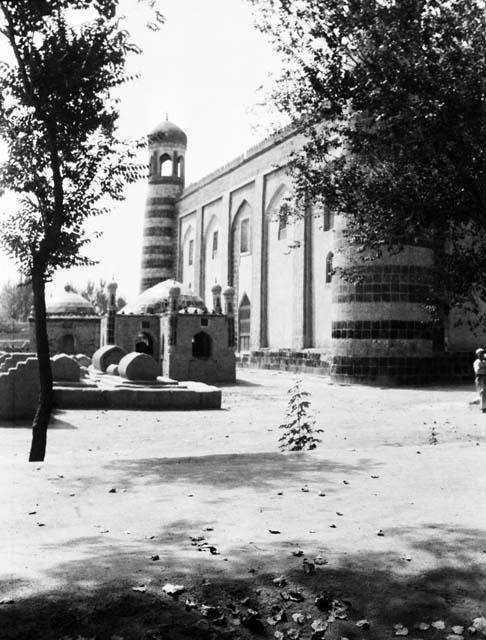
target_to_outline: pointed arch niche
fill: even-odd
[[[236,324],[238,331],[237,343],[239,349],[240,345],[239,333],[240,327],[239,317],[240,309],[240,303],[243,293],[252,291],[252,235],[253,213],[252,208],[246,199],[238,207],[231,226],[230,279],[230,284],[235,288],[235,298],[238,302]],[[244,342],[250,349],[248,333],[248,339],[245,338]]]
[[[291,249],[294,227],[291,221],[280,215],[281,209],[288,194],[288,190],[285,184],[280,184],[273,192],[265,211],[264,276],[263,307],[266,311],[266,346],[273,348],[290,348],[292,344],[292,324],[293,278],[293,257],[295,249]]]
[[[180,281],[194,289],[194,281],[195,269],[194,265],[195,253],[195,235],[193,225],[189,224],[184,231],[182,241],[180,247],[180,256],[179,260],[180,268]]]
[[[222,285],[223,262],[225,257],[223,249],[222,228],[217,215],[213,214],[210,219],[204,233],[204,267],[202,271],[204,275],[204,285],[203,289],[205,304],[210,310],[212,307],[212,295],[211,290],[215,283]]]

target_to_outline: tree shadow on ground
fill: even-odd
[[[180,483],[196,485],[212,486],[219,489],[232,489],[244,486],[259,491],[264,491],[281,486],[290,480],[300,484],[307,482],[331,482],[334,475],[348,476],[372,472],[382,465],[371,458],[361,458],[354,463],[345,463],[327,459],[320,459],[304,453],[290,454],[270,453],[226,454],[172,458],[125,459],[107,462],[104,467],[111,478],[114,471],[118,474],[121,482],[125,488],[129,489],[133,483],[165,486],[169,483]],[[94,479],[90,478],[86,480],[91,484]],[[334,491],[330,485],[329,492]]]
[[[332,621],[325,636],[326,640],[336,640],[344,636],[352,640],[364,638],[378,640],[393,637],[393,624],[401,623],[409,627],[411,637],[425,635],[412,630],[416,622],[442,620],[447,624],[444,631],[429,630],[426,637],[436,640],[445,638],[453,624],[469,625],[473,617],[481,614],[486,598],[486,568],[476,554],[483,548],[484,530],[458,529],[433,524],[428,527],[409,528],[392,534],[412,541],[414,549],[428,553],[432,568],[416,571],[396,554],[357,551],[307,573],[303,568],[302,560],[269,545],[261,552],[254,551],[243,554],[238,549],[228,554],[228,561],[192,550],[198,561],[178,552],[182,539],[168,537],[169,531],[161,531],[157,539],[158,547],[167,551],[158,564],[146,558],[148,542],[139,541],[128,549],[97,548],[98,540],[83,559],[54,565],[46,574],[58,587],[35,596],[0,606],[0,626],[5,640],[58,640],[66,636],[110,640],[115,636],[130,640],[204,640],[226,638],[274,637],[274,630],[301,629],[303,637],[309,637],[311,620],[328,618],[326,610],[333,600],[346,604],[346,619]],[[273,604],[285,608],[287,621],[273,626],[267,622]],[[161,589],[166,582],[185,585],[185,593],[177,600],[170,598]],[[251,630],[240,622],[250,610],[258,612],[259,627]],[[214,622],[204,616],[204,605],[215,607],[225,619]],[[173,525],[180,535],[202,523],[182,521]],[[276,565],[287,580],[287,585],[278,587],[273,584]],[[293,591],[301,594],[302,602],[285,601],[281,596]],[[2,597],[8,597],[9,590],[19,585],[5,581],[0,584]],[[369,631],[359,629],[355,623],[364,617],[370,622]],[[292,619],[292,614],[305,614],[302,626]],[[314,598],[326,593],[319,609]],[[141,592],[134,592],[132,587],[145,585]],[[451,556],[444,558],[444,542]]]
[[[0,421],[0,429],[32,429],[32,420],[15,420],[13,421]],[[52,417],[49,423],[49,430],[76,430],[79,428],[71,423],[70,423],[55,417]]]

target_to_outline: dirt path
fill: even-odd
[[[320,447],[313,453],[284,455],[277,451],[278,426],[285,412],[286,391],[293,378],[288,374],[246,370],[240,373],[240,384],[224,388],[223,411],[144,413],[66,411],[58,416],[49,434],[47,462],[37,466],[25,463],[30,437],[29,428],[0,426],[0,532],[0,599],[15,602],[0,604],[0,637],[9,639],[114,638],[134,639],[252,637],[258,632],[269,637],[311,637],[311,622],[329,618],[329,611],[320,611],[313,601],[325,591],[320,609],[335,605],[345,617],[330,623],[324,638],[392,638],[394,623],[408,626],[410,638],[446,638],[454,624],[469,626],[472,619],[486,613],[486,478],[485,474],[486,418],[478,410],[472,388],[398,390],[330,385],[324,377],[304,376],[304,386],[310,392],[319,427],[325,428]],[[176,601],[162,592],[165,583],[182,584],[186,590]],[[414,631],[414,623],[444,620],[445,630]],[[287,622],[268,623],[272,605],[285,608]],[[301,594],[303,601],[284,600],[292,590]],[[371,623],[369,631],[355,625],[364,617]],[[288,584],[277,588],[272,580],[283,575]],[[438,443],[431,446],[432,428]]]

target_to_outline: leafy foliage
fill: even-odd
[[[279,439],[279,447],[281,450],[298,451],[308,449],[310,450],[315,449],[320,440],[315,434],[322,433],[324,430],[315,428],[315,420],[309,416],[310,403],[309,398],[310,394],[302,389],[302,379],[297,379],[293,385],[288,390],[289,398],[285,422],[278,427],[283,430],[283,434]]]
[[[101,279],[97,282],[89,280],[84,287],[78,288],[71,284],[67,284],[64,289],[67,291],[72,291],[81,295],[91,302],[97,313],[101,315],[107,312],[109,300],[109,295],[107,289],[107,282]],[[117,311],[127,304],[123,297],[119,296],[116,301]]]
[[[30,286],[24,282],[13,284],[7,282],[2,287],[0,291],[0,318],[5,319],[11,319],[19,321],[26,321],[30,313],[32,304],[32,291]]]
[[[435,251],[436,281],[429,301],[431,310],[447,311],[453,305],[464,305],[477,309],[478,298],[486,299],[486,19],[484,2],[480,0],[250,0],[258,9],[260,28],[270,36],[284,60],[284,70],[271,96],[280,110],[289,115],[295,127],[309,137],[303,150],[294,154],[289,169],[295,180],[294,211],[304,211],[309,201],[346,217],[348,238],[362,259],[371,260],[384,250],[399,251],[406,245],[432,245]],[[342,275],[351,279],[357,275],[350,270]]]
[[[20,209],[2,221],[2,246],[18,263],[24,275],[30,277],[34,266],[40,267],[48,279],[55,269],[90,263],[80,252],[88,240],[81,227],[87,218],[105,213],[109,199],[122,200],[124,185],[144,176],[145,166],[136,162],[137,147],[116,139],[117,103],[111,96],[111,90],[126,80],[124,68],[127,55],[138,51],[126,31],[122,30],[116,17],[117,0],[92,3],[82,0],[23,3],[3,0],[0,4],[4,20],[1,30],[11,46],[17,64],[2,62],[0,68],[0,135],[7,145],[8,158],[0,168],[0,189],[18,193]],[[94,18],[77,24],[68,12],[81,13],[80,20],[87,9],[96,10]]]

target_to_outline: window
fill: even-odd
[[[325,282],[327,283],[331,283],[333,274],[333,254],[334,253],[330,252],[327,255],[326,259],[325,278]]]
[[[201,331],[194,336],[192,340],[192,357],[199,359],[207,359],[211,356],[212,346],[212,341],[210,335],[203,331]]]
[[[189,242],[188,253],[188,264],[191,265],[193,264],[194,255],[194,240],[190,240]]]
[[[323,216],[323,230],[325,231],[329,231],[333,226],[333,216],[331,212],[330,211],[328,206],[324,205]]]
[[[251,316],[251,304],[248,296],[244,294],[239,307],[238,314],[238,351],[248,351],[250,348],[250,338]]]
[[[218,231],[214,231],[213,233],[212,240],[212,260],[213,258],[214,260],[217,255],[218,247]]]
[[[183,156],[179,156],[178,160],[177,161],[177,175],[179,178],[183,178],[184,176],[184,160]]]
[[[163,176],[171,176],[172,174],[172,162],[171,157],[167,154],[163,154],[160,158],[160,175]]]
[[[279,213],[278,222],[278,240],[285,239],[287,238],[287,216],[286,212],[282,211]]]
[[[249,243],[249,225],[250,221],[248,217],[247,219],[242,220],[240,226],[240,253],[245,253],[249,252],[250,248]]]

